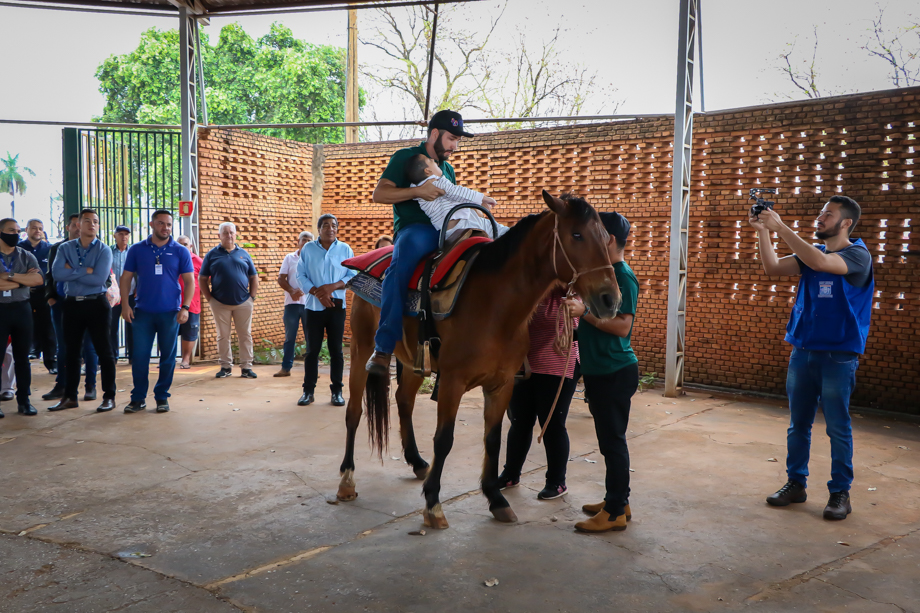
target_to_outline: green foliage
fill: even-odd
[[[209,124],[344,122],[345,77],[345,49],[325,45],[313,45],[293,37],[291,30],[278,23],[273,24],[269,33],[257,40],[249,36],[237,22],[222,28],[216,45],[211,47],[207,34],[201,33],[202,55]],[[104,111],[96,120],[104,122],[171,124],[179,123],[180,105],[179,74],[179,30],[163,31],[152,27],[143,33],[137,49],[125,55],[111,56],[97,68],[96,76],[106,100]],[[340,128],[259,129],[267,135],[308,142],[341,143],[344,139],[344,130]]]
[[[254,362],[258,364],[276,364],[281,362],[283,358],[283,347],[279,348],[271,341],[263,338],[259,344],[254,347]],[[324,339],[319,356],[319,362],[325,365],[329,365],[331,361],[330,355]],[[305,357],[307,353],[307,344],[304,342],[295,345],[295,358]],[[232,349],[234,353],[238,355],[236,345]]]
[[[639,380],[639,390],[642,391],[653,388],[655,384],[657,376],[656,371],[651,373],[645,373]]]
[[[0,158],[0,162],[5,166],[0,172],[0,192],[7,193],[13,196],[20,194],[25,194],[27,186],[25,179],[20,171],[25,172],[34,177],[35,173],[29,167],[18,167],[19,154],[13,156],[8,151],[5,158]]]
[[[429,395],[433,392],[435,383],[434,377],[426,377],[424,380],[417,393],[421,395]]]

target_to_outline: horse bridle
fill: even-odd
[[[553,250],[553,256],[554,272],[559,275],[556,263],[556,245],[558,244],[559,248],[567,263],[573,271],[573,276],[568,285],[567,298],[570,298],[574,293],[574,285],[580,276],[608,268],[613,270],[613,267],[609,260],[609,254],[605,249],[605,254],[608,264],[585,271],[578,271],[573,264],[566,252],[559,235],[558,228],[559,215],[554,212],[555,218]]]

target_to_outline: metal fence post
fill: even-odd
[[[198,135],[196,73],[196,42],[198,38],[198,22],[192,14],[182,5],[179,9],[180,29],[180,108],[182,159],[181,169],[182,183],[181,199],[193,202],[194,216],[198,211]],[[180,232],[196,238],[193,229],[193,218],[180,218]]]
[[[674,143],[672,153],[672,211],[670,229],[670,243],[665,387],[665,396],[674,397],[681,393],[684,377],[685,355],[685,333],[687,290],[688,244],[693,114],[693,95],[697,14],[700,0],[680,0]]]

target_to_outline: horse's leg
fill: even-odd
[[[503,419],[510,401],[513,389],[513,380],[503,384],[499,387],[485,392],[484,413],[484,449],[485,449],[481,479],[482,491],[489,502],[489,508],[495,518],[499,521],[508,523],[517,521],[517,517],[501,492],[498,480],[498,468],[501,444],[502,428]]]
[[[349,375],[349,396],[346,412],[346,446],[344,459],[340,467],[341,479],[336,498],[341,501],[351,501],[357,497],[354,475],[355,466],[354,459],[355,436],[362,414],[362,401],[367,375],[363,366],[373,353],[377,318],[374,308],[368,303],[354,296],[351,314],[352,339],[350,345],[350,353],[352,369]]]
[[[426,526],[439,529],[445,529],[449,527],[439,500],[441,476],[446,458],[453,445],[455,423],[460,401],[465,389],[463,383],[454,379],[442,377],[439,387],[438,410],[438,421],[434,441],[434,455],[431,467],[423,486],[423,491],[426,501],[426,507],[423,513],[424,522]]]
[[[413,372],[412,367],[403,364],[402,373],[395,396],[400,420],[400,432],[405,461],[412,466],[417,478],[423,479],[427,476],[429,465],[420,455],[415,437],[412,419],[417,393],[422,384],[424,379]]]

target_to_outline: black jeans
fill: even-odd
[[[335,299],[335,306],[319,311],[304,310],[305,328],[307,335],[308,353],[305,358],[305,373],[303,387],[305,393],[313,393],[318,377],[318,361],[324,335],[326,339],[331,363],[331,383],[330,388],[333,393],[342,391],[343,386],[344,357],[342,348],[346,313],[341,300]]]
[[[585,389],[590,411],[593,417],[600,450],[605,459],[606,467],[606,484],[605,509],[613,519],[624,514],[624,506],[628,504],[630,491],[629,454],[626,438],[631,400],[638,387],[639,377],[638,364],[633,364],[611,373],[603,375],[584,375]]]
[[[110,331],[110,342],[114,359],[118,359],[120,354],[119,331],[119,327],[123,322],[125,329],[125,351],[126,357],[130,359],[133,339],[132,328],[132,324],[122,320],[122,303],[112,307],[112,315]],[[132,294],[128,299],[132,310],[135,306],[135,298]]]
[[[76,400],[80,379],[80,360],[84,333],[88,331],[99,360],[104,399],[114,399],[116,393],[115,370],[115,362],[112,351],[110,337],[111,309],[104,295],[100,297],[80,301],[70,298],[64,299],[63,314],[63,323],[66,351],[66,377],[65,398]]]
[[[31,387],[31,374],[29,354],[33,338],[32,308],[28,299],[17,302],[7,303],[0,303],[0,359],[5,356],[9,337],[11,338],[13,350],[14,368],[16,379],[16,391],[17,403],[21,405],[28,404]]]
[[[508,434],[506,458],[504,473],[507,478],[519,478],[531,445],[534,425],[537,418],[542,428],[559,388],[560,376],[533,373],[529,379],[519,381],[515,384],[508,411],[511,424]],[[576,367],[574,379],[566,378],[556,407],[543,439],[547,460],[546,482],[548,486],[564,485],[570,448],[569,439],[565,425],[566,419],[579,375]]]
[[[55,366],[57,349],[51,317],[51,311],[46,299],[44,286],[31,289],[29,302],[31,307],[33,332],[32,346],[36,353],[40,353],[45,367],[49,370]]]

